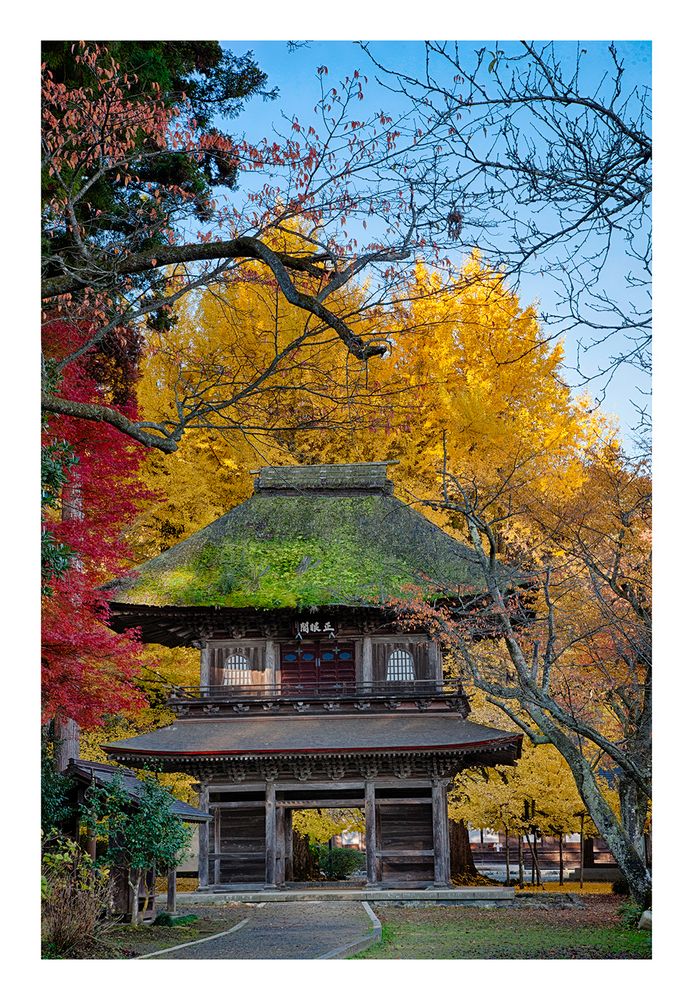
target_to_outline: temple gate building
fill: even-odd
[[[486,593],[483,577],[475,553],[395,497],[385,463],[261,468],[256,474],[254,494],[244,503],[119,581],[111,600],[112,628],[140,627],[143,641],[200,648],[200,686],[175,690],[170,699],[177,721],[164,729],[104,746],[114,760],[132,767],[188,772],[199,780],[199,807],[214,819],[199,831],[199,887],[276,886],[292,881],[292,812],[300,809],[350,807],[365,811],[367,885],[446,886],[450,877],[447,794],[452,777],[469,766],[513,763],[521,752],[521,736],[478,725],[469,720],[469,704],[459,681],[444,678],[440,645],[428,635],[405,630],[390,601],[416,587],[429,599],[457,601]]]

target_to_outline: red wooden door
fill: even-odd
[[[333,640],[308,640],[300,643],[282,644],[280,648],[281,664],[281,687],[283,693],[296,694],[327,693],[353,690],[355,685],[355,643],[337,643]]]

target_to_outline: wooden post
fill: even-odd
[[[202,689],[210,687],[210,675],[211,671],[210,666],[210,654],[211,652],[207,644],[200,649],[200,686]]]
[[[167,912],[171,914],[176,914],[176,872],[175,868],[168,871],[167,892]]]
[[[274,687],[278,685],[276,665],[276,646],[273,640],[267,639],[265,646],[265,684],[269,686]]]
[[[534,855],[532,851],[532,846],[530,838],[530,833],[526,831],[525,835],[527,844],[530,850],[530,856],[531,872],[530,879],[531,885],[535,885],[535,871],[536,873]]]
[[[442,887],[449,885],[450,881],[449,848],[449,838],[447,808],[447,779],[435,778],[432,781],[432,817],[434,861],[434,885]]]
[[[536,886],[542,886],[541,877],[541,873],[538,855],[537,838],[537,828],[535,826],[533,830],[532,840],[533,864],[536,874]]]
[[[285,809],[284,812],[284,881],[293,881],[293,836],[292,811]]]
[[[506,874],[506,885],[510,886],[510,854],[509,831],[507,825],[505,828],[505,852]]]
[[[374,886],[377,882],[377,854],[375,785],[373,780],[365,780],[365,814],[367,881],[368,886]]]
[[[207,888],[209,881],[209,822],[200,823],[199,829],[198,842],[199,847],[198,852],[198,865],[199,887],[201,889]],[[199,809],[205,812],[209,812],[209,793],[207,783],[200,783],[199,788]]]
[[[364,635],[362,641],[361,678],[361,682],[364,687],[372,686],[373,682],[373,671],[372,640],[370,635]]]
[[[442,660],[438,643],[436,641],[430,640],[428,643],[428,673],[430,678],[434,681],[437,686],[442,684],[443,680],[442,671]]]
[[[220,884],[221,880],[221,860],[219,856],[221,852],[221,809],[214,809],[214,817],[212,821],[213,827],[213,852],[215,856],[213,864],[214,880],[214,884]]]
[[[286,841],[285,834],[285,815],[286,809],[282,806],[278,806],[276,813],[277,826],[276,839],[276,855],[277,859],[276,866],[276,881],[279,886],[284,885],[286,868],[285,859],[285,845]]]
[[[518,835],[518,882],[520,887],[524,887],[524,874],[523,851],[523,835],[521,830]]]
[[[563,846],[563,835],[562,831],[559,835],[559,884],[562,885],[564,884],[564,869]]]
[[[277,842],[276,835],[277,831],[276,814],[276,786],[274,780],[267,780],[265,791],[265,842],[266,864],[266,886],[271,887],[276,887],[276,856]]]

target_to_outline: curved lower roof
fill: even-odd
[[[519,757],[522,735],[478,725],[449,712],[441,713],[425,712],[417,715],[384,714],[332,716],[327,720],[321,716],[270,717],[266,716],[210,720],[206,719],[182,720],[154,732],[104,745],[103,749],[117,759],[133,763],[144,758],[158,758],[172,763],[181,758],[227,757],[232,759],[305,754],[450,752],[476,750],[507,750],[509,762]]]

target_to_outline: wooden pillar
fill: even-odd
[[[429,640],[427,645],[428,677],[435,681],[436,685],[441,685],[443,681],[442,670],[442,660],[439,645],[436,641]]]
[[[202,822],[199,827],[199,836],[198,841],[199,845],[198,856],[199,889],[207,888],[209,881],[209,822]],[[207,783],[200,783],[199,788],[199,809],[205,812],[209,812],[209,793]]]
[[[284,883],[285,879],[284,875],[285,871],[284,853],[285,837],[284,833],[285,811],[283,805],[276,808],[276,859],[275,880],[277,885],[280,886]]]
[[[219,856],[221,852],[221,809],[214,809],[214,817],[212,821],[213,827],[213,852],[215,856],[213,864],[214,880],[214,884],[220,884],[221,880],[221,861]]]
[[[293,881],[293,834],[292,811],[284,809],[284,881]]]
[[[210,662],[211,654],[209,647],[205,645],[200,649],[200,687],[205,688],[209,687],[210,683],[211,666]]]
[[[267,639],[265,646],[265,656],[264,683],[269,686],[274,687],[278,685],[277,674],[276,649],[276,645],[273,640]]]
[[[371,780],[365,780],[365,809],[367,884],[372,887],[378,880],[377,849],[375,783]]]
[[[176,914],[176,869],[172,869],[168,872],[167,889],[167,912],[171,914]]]
[[[373,681],[373,668],[372,645],[372,640],[370,636],[364,635],[362,641],[361,674],[361,683],[366,687],[372,685]]]
[[[448,886],[450,881],[449,839],[447,805],[447,779],[436,778],[432,779],[432,816],[434,860],[434,886]]]
[[[265,796],[265,838],[266,860],[266,886],[271,887],[276,887],[276,852],[277,848],[276,797],[276,788],[274,780],[267,780]]]

